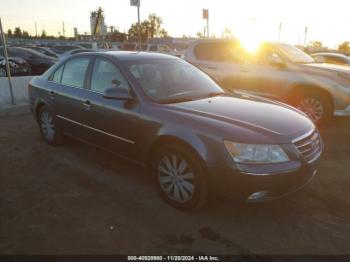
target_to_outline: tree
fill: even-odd
[[[167,32],[162,26],[163,23],[161,18],[154,14],[150,14],[147,19],[143,21],[140,23],[141,39],[142,42],[145,42],[150,39],[155,37],[159,37],[164,38],[168,37],[168,33]],[[129,40],[133,41],[137,41],[138,39],[138,29],[139,27],[137,23],[133,23],[135,24],[132,24],[129,30],[128,29]]]
[[[41,38],[47,38],[47,35],[45,30],[42,30]]]
[[[338,51],[344,53],[349,53],[350,51],[350,42],[344,42],[338,46]]]
[[[196,33],[197,37],[200,38],[204,38],[204,36],[203,32],[200,31]]]
[[[12,37],[13,36],[12,31],[11,29],[8,29],[7,34],[8,37]]]
[[[314,41],[310,42],[309,46],[310,44],[310,46],[318,48],[323,47],[323,46],[322,42],[318,41]]]
[[[23,30],[22,33],[22,37],[25,38],[30,38],[30,36],[28,32]]]
[[[22,32],[20,28],[21,27],[16,27],[14,31],[14,37],[19,38],[23,37],[22,36]]]
[[[222,38],[230,39],[234,38],[233,34],[231,30],[232,29],[230,29],[226,27],[223,32],[222,34]]]

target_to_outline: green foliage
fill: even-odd
[[[163,22],[161,18],[154,14],[150,14],[147,19],[141,22],[140,26],[141,36],[141,40],[142,42],[146,42],[150,39],[156,37],[166,38],[168,35],[167,31],[163,28],[162,27]],[[138,39],[138,24],[134,22],[128,32],[130,41],[135,41],[135,43]]]
[[[41,38],[47,38],[47,35],[45,30],[42,30]]]
[[[22,29],[21,31],[20,27],[16,27],[14,31],[14,37],[17,38],[21,38],[22,36]]]
[[[338,46],[338,51],[344,53],[349,53],[350,51],[350,42],[344,42]]]
[[[324,46],[323,45],[322,42],[318,41],[312,41],[311,43],[310,41],[310,46],[318,48],[317,47],[319,48]]]

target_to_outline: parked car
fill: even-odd
[[[33,46],[29,46],[31,47],[26,47],[28,48],[39,52],[47,56],[53,57],[54,58],[58,58],[58,55],[49,48],[45,47]]]
[[[74,49],[69,51],[68,51],[60,55],[59,59],[61,60],[64,59],[69,56],[76,54],[83,53],[92,52],[96,52],[95,50],[89,49]]]
[[[168,45],[162,44],[142,44],[141,47],[141,51],[154,52],[162,53],[172,55],[179,57],[182,57],[184,54],[184,52],[171,49]]]
[[[202,40],[194,43],[185,53],[185,59],[198,66],[217,79],[223,87],[234,90],[280,100],[296,107],[306,113],[315,123],[320,124],[324,123],[334,115],[350,115],[350,69],[333,65],[315,63],[314,59],[294,46],[278,43],[265,43],[255,55],[248,54],[237,41],[229,40]]]
[[[9,63],[11,76],[24,76],[31,75],[31,68],[29,64],[24,60],[20,58],[14,57],[9,57],[8,59]],[[7,77],[6,62],[4,58],[5,57],[0,56],[0,77]]]
[[[70,51],[76,49],[83,49],[82,47],[75,45],[56,45],[51,47],[50,48],[50,49],[59,55],[60,55],[68,51]]]
[[[123,43],[121,47],[121,50],[128,51],[137,51],[138,49],[138,44],[136,43]]]
[[[169,203],[179,208],[195,208],[205,203],[208,193],[215,192],[233,197],[239,197],[247,201],[260,201],[274,198],[296,190],[307,183],[315,175],[322,148],[322,142],[314,123],[297,110],[284,104],[260,98],[236,95],[226,92],[206,74],[184,60],[168,55],[138,52],[118,52],[88,53],[75,55],[58,63],[42,76],[32,79],[29,86],[30,107],[46,142],[51,145],[59,144],[66,135],[106,149],[143,166],[150,166],[161,196]]]
[[[39,75],[43,73],[44,72],[56,62],[56,59],[44,55],[36,51],[30,49],[18,47],[8,47],[7,49],[9,57],[17,57],[22,59],[26,61],[30,66],[32,75]],[[0,48],[0,55],[4,56],[4,52],[3,48]]]
[[[96,49],[97,47],[97,43],[93,42],[91,43],[80,42],[82,43],[75,43],[72,45],[77,46],[83,49]]]
[[[324,52],[322,53],[315,53],[311,54],[315,61],[322,63],[336,64],[337,65],[350,66],[350,58],[347,56],[343,54],[337,53],[332,53]]]

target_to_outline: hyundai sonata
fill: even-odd
[[[271,199],[296,190],[304,185],[315,175],[318,161],[322,151],[322,142],[318,132],[311,120],[295,109],[283,104],[260,98],[238,95],[226,92],[206,74],[194,66],[176,57],[153,53],[122,52],[82,53],[68,58],[58,63],[41,76],[30,81],[29,90],[31,110],[40,127],[43,137],[48,144],[55,145],[61,143],[64,136],[68,136],[108,150],[142,165],[150,167],[161,196],[169,203],[179,208],[193,208],[204,204],[209,193],[213,192],[243,199],[250,202]]]

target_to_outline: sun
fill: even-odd
[[[239,38],[241,46],[249,53],[251,54],[255,54],[257,52],[261,45],[263,41],[263,40],[256,35],[247,33],[248,34],[246,34]]]
[[[241,26],[240,31],[237,35],[241,45],[248,53],[253,54],[257,52],[263,41],[262,34],[263,31],[260,24],[257,21],[256,17],[253,17],[246,22],[247,23],[242,23]]]

